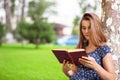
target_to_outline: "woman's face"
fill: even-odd
[[[84,37],[88,40],[90,39],[90,30],[91,26],[89,25],[91,25],[89,20],[83,20],[82,23],[82,32]]]

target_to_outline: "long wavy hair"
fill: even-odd
[[[85,20],[89,20],[91,25],[90,24],[91,30],[90,34],[91,36],[90,37],[91,41],[96,47],[101,46],[101,44],[106,42],[107,40],[107,39],[104,32],[102,23],[101,22],[101,21],[97,15],[93,13],[85,13],[82,18],[80,22],[79,30],[80,32],[79,33],[80,37],[78,38],[80,38],[78,44],[76,48],[85,48],[89,43],[85,38],[82,32],[82,21]]]

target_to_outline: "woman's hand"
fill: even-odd
[[[93,69],[97,66],[95,65],[99,65],[98,64],[93,57],[87,56],[89,57],[82,56],[82,58],[79,58],[79,62],[83,65],[89,68]]]
[[[77,66],[76,66],[73,64],[72,63],[71,70],[76,73],[77,71]]]
[[[69,62],[65,60],[63,62],[62,69],[65,74],[67,74],[67,73],[70,69],[68,62],[69,64]]]
[[[75,73],[77,72],[77,67],[73,64],[69,64],[69,62],[64,60],[63,62],[62,69],[65,74],[69,77],[70,77]],[[70,70],[70,74],[69,72]]]

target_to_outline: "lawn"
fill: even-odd
[[[35,46],[30,44],[22,46],[21,44],[16,44],[12,45],[8,44],[3,44],[1,48],[0,46],[0,80],[70,80],[63,74],[62,70],[62,66],[57,60],[51,51],[51,49],[58,48],[65,48],[69,49],[70,48],[74,48],[71,46],[65,46],[49,45],[41,45],[40,44],[39,49],[35,49]]]

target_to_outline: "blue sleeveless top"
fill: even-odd
[[[79,67],[76,73],[72,76],[71,76],[70,80],[101,80],[100,77],[96,72],[96,71],[93,70],[82,65],[82,66]],[[111,53],[110,48],[106,45],[102,46],[101,46],[95,49],[95,51],[89,53],[88,55],[94,58],[98,64],[102,66],[103,68],[103,65],[102,60],[107,53]]]

